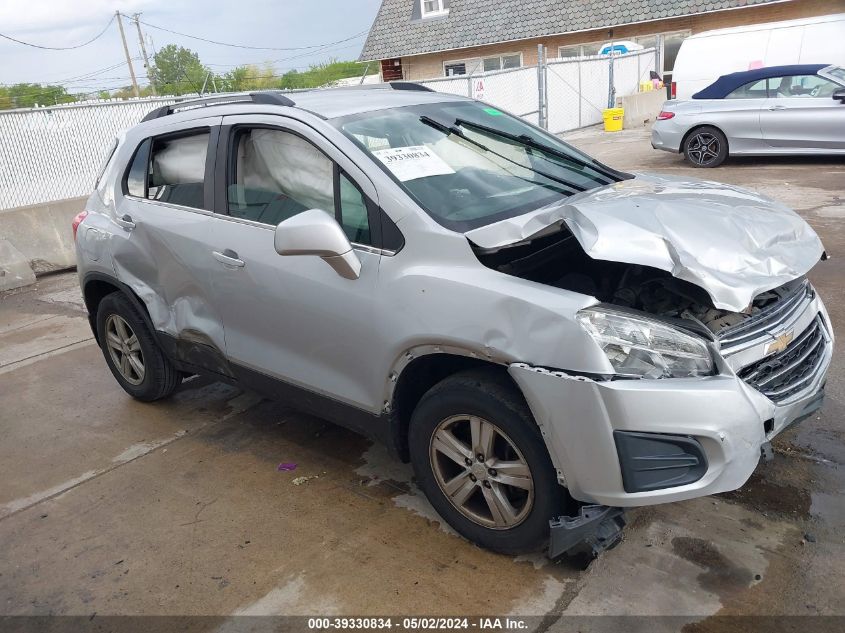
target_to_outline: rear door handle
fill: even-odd
[[[116,223],[123,228],[128,231],[133,230],[136,226],[136,224],[131,216],[125,213],[122,217],[116,219]]]
[[[212,251],[212,254],[215,259],[225,265],[239,268],[245,266],[245,262],[238,258],[238,254],[234,251],[230,249],[226,249],[222,252],[216,251]]]
[[[786,109],[786,106],[782,105],[772,105],[768,107],[768,110],[773,111],[778,110],[782,110]]]

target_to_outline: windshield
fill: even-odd
[[[334,124],[365,151],[375,162],[407,191],[427,213],[444,226],[463,232],[551,204],[579,192],[603,186],[628,177],[600,164],[560,140],[494,108],[479,102],[460,101],[409,106],[364,113],[335,120]]]
[[[845,69],[841,67],[835,66],[830,66],[822,69],[819,73],[822,76],[832,79],[845,87]]]

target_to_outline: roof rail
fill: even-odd
[[[141,121],[145,122],[166,116],[178,111],[231,103],[249,102],[259,104],[289,106],[295,106],[295,102],[285,95],[283,91],[277,90],[221,95],[197,99],[192,99],[160,107],[148,113]]]

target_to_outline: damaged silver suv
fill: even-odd
[[[134,397],[148,402],[169,396],[185,376],[201,373],[274,397],[386,443],[400,459],[412,461],[418,484],[442,517],[468,540],[510,554],[549,545],[552,556],[586,543],[595,552],[617,540],[624,508],[668,502],[736,489],[748,479],[774,435],[820,408],[834,341],[828,314],[805,274],[825,255],[818,236],[795,212],[761,195],[722,184],[616,171],[537,128],[478,101],[435,93],[410,83],[371,88],[234,95],[161,107],[119,138],[83,214],[76,218],[78,270],[93,331],[116,381]]]

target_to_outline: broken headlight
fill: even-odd
[[[685,333],[669,325],[643,317],[600,307],[593,307],[579,311],[576,318],[604,352],[616,373],[627,376],[650,378],[687,377],[709,375],[713,374],[713,363],[711,354],[704,340]]]

